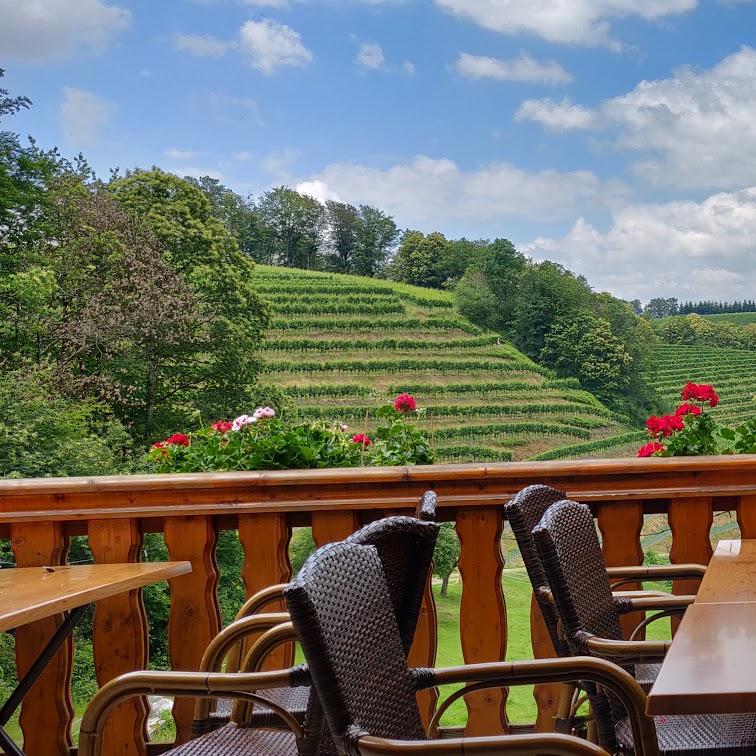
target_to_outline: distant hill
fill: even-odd
[[[714,385],[722,401],[714,411],[716,418],[732,423],[752,417],[756,411],[754,400],[756,393],[756,351],[685,345],[663,345],[656,348],[654,354],[654,369],[648,379],[657,389],[660,395],[671,407],[680,402],[680,391],[685,382],[709,383]],[[750,313],[732,315],[706,316],[725,318],[753,315]]]
[[[707,319],[716,320],[721,320],[733,323],[737,325],[746,325],[756,323],[756,312],[747,312],[743,313],[729,313],[708,315],[702,316]]]
[[[274,315],[264,354],[264,381],[283,389],[305,417],[331,419],[348,423],[355,432],[373,427],[374,410],[402,391],[412,393],[427,412],[425,426],[431,435],[439,461],[497,461],[594,455],[637,439],[638,432],[627,427],[626,419],[613,413],[572,379],[558,379],[547,369],[536,364],[494,333],[485,333],[454,311],[452,294],[369,278],[257,265],[254,275],[256,290],[271,303]]]

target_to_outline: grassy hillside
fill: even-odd
[[[580,389],[574,380],[556,379],[550,371],[534,363],[496,334],[483,332],[454,311],[452,294],[373,279],[258,265],[253,278],[257,289],[271,304],[274,315],[265,351],[264,380],[286,391],[305,417],[343,420],[358,432],[372,427],[374,409],[404,390],[414,394],[427,413],[425,421],[440,461],[487,461],[522,460],[543,456],[581,456],[601,450],[623,440],[630,429],[592,395]]]
[[[754,398],[756,394],[756,351],[677,345],[665,345],[655,348],[655,370],[651,380],[663,398],[672,406],[680,401],[680,390],[687,381],[713,384],[721,399],[721,403],[714,412],[718,419],[732,423],[752,417],[756,409]]]

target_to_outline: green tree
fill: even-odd
[[[418,231],[406,231],[403,236],[397,253],[391,264],[390,271],[390,277],[395,280],[419,286],[430,287],[440,287],[442,280],[438,265],[448,244],[447,239],[441,234],[436,232],[426,235]]]
[[[330,200],[326,204],[326,221],[328,230],[329,244],[331,252],[328,259],[328,267],[338,272],[347,273],[352,272],[357,245],[358,228],[360,221],[357,209],[354,206]]]
[[[393,218],[377,208],[366,205],[360,205],[358,211],[358,221],[356,229],[356,246],[353,256],[351,272],[357,275],[376,276],[385,264],[394,247],[399,236],[399,231]]]
[[[678,311],[678,300],[675,298],[652,298],[643,310],[644,314],[653,319],[662,318],[676,315]]]
[[[323,205],[312,197],[300,194],[289,187],[281,186],[267,192],[258,200],[258,211],[265,229],[267,242],[270,246],[269,256],[272,262],[285,266],[311,269],[319,267],[320,259],[319,255],[325,223],[325,211]]]
[[[253,289],[251,279],[254,263],[240,251],[235,239],[221,221],[213,216],[210,202],[201,190],[184,180],[156,169],[149,171],[138,170],[109,184],[108,190],[118,203],[144,222],[157,240],[162,258],[179,277],[196,303],[196,309],[186,325],[184,347],[173,344],[168,347],[167,355],[174,355],[180,362],[180,369],[165,371],[173,376],[173,384],[158,395],[163,403],[190,411],[198,410],[206,417],[234,414],[252,397],[258,366],[256,355],[267,319],[266,308]],[[147,435],[154,435],[158,426],[146,415],[141,425]],[[145,378],[148,386],[155,377],[148,374]],[[188,298],[184,307],[189,308]]]
[[[447,596],[449,579],[458,563],[460,555],[460,543],[453,522],[444,522],[439,529],[438,537],[434,552],[434,574],[441,578],[442,582],[441,591],[441,596]]]

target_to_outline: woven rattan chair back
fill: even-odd
[[[439,527],[432,522],[424,522],[412,517],[390,517],[369,524],[347,538],[347,542],[376,547],[382,565],[400,633],[405,654],[409,653],[421,607],[426,581],[429,574]]]
[[[517,542],[539,607],[556,653],[562,657],[570,655],[569,647],[565,638],[560,634],[558,626],[558,614],[548,595],[550,588],[534,543],[532,532],[550,506],[558,501],[565,499],[565,493],[544,485],[531,485],[518,492],[504,507],[505,513]]]
[[[437,501],[437,494],[433,491],[427,491],[421,497],[415,510],[415,517],[421,520],[431,522],[435,521]]]
[[[608,639],[623,640],[617,607],[612,594],[592,514],[586,505],[567,500],[562,500],[550,506],[532,532],[539,559],[551,589],[561,623],[572,653],[591,655],[581,640],[582,634],[586,633]],[[585,686],[598,727],[600,743],[605,747],[615,747],[615,725],[626,713],[617,699],[598,691],[592,686]]]
[[[406,657],[412,644],[421,607],[424,589],[431,570],[433,554],[438,534],[438,527],[435,523],[404,516],[395,516],[378,520],[365,526],[347,538],[346,543],[375,547],[389,595],[389,605],[393,610],[395,622],[398,626],[403,650]],[[323,711],[321,703],[316,695],[310,694],[305,721],[305,736],[300,745],[300,754],[314,753],[318,756],[329,756],[336,752],[329,730],[323,726]],[[418,506],[418,510],[424,508],[427,517],[435,516],[436,495],[429,491]]]
[[[299,574],[285,590],[286,603],[309,667],[315,689],[322,706],[339,754],[354,754],[356,739],[364,731],[379,737],[421,740],[425,738],[413,685],[383,568],[376,548],[351,541],[325,545],[308,559]]]

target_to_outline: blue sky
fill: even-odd
[[[375,204],[392,213],[401,226],[476,238],[506,236],[534,258],[552,258],[587,276],[595,286],[629,298],[662,295],[727,298],[753,297],[756,279],[756,2],[709,0],[152,0],[0,0],[0,65],[6,69],[5,87],[31,96],[35,107],[13,119],[12,128],[71,154],[81,149],[103,176],[109,168],[158,165],[181,174],[214,174],[238,192],[256,194],[284,182],[320,197]]]

